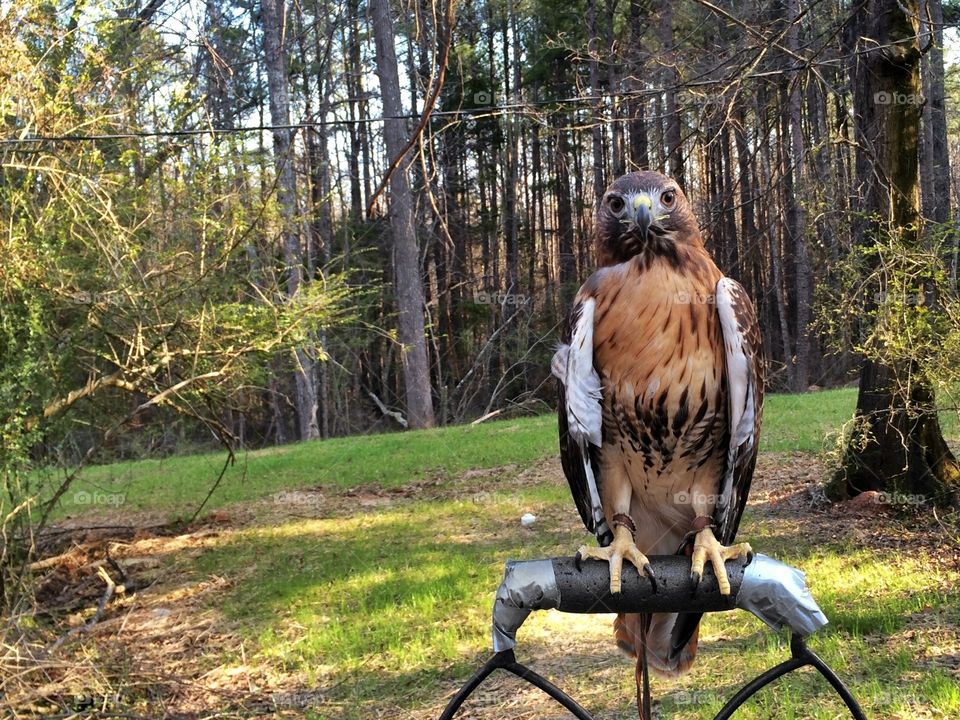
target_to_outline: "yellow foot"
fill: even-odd
[[[636,547],[632,534],[626,526],[615,526],[614,531],[614,540],[608,547],[593,547],[581,546],[577,553],[578,562],[582,559],[594,559],[608,561],[610,569],[610,592],[618,595],[621,591],[621,584],[622,566],[624,559],[628,560],[640,571],[646,573],[650,580],[655,593],[656,583],[648,558]]]
[[[726,560],[739,558],[745,560],[752,552],[752,547],[747,543],[741,543],[728,547],[721,545],[714,535],[711,527],[705,527],[696,535],[692,557],[691,578],[698,585],[702,577],[706,560],[709,558],[718,580],[719,588],[722,595],[729,595],[731,591],[729,580],[724,564]]]

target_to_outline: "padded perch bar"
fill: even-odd
[[[750,611],[773,629],[789,627],[802,638],[827,624],[827,620],[809,593],[802,572],[762,554],[756,554],[747,565],[733,559],[726,564],[731,590],[729,597],[721,595],[712,567],[708,564],[698,586],[690,578],[690,558],[683,556],[655,556],[649,558],[656,586],[627,562],[623,565],[621,594],[609,593],[609,564],[602,561],[567,558],[509,562],[495,600],[493,614],[493,645],[496,652],[515,648],[516,632],[533,610],[552,609],[574,613],[640,612],[714,612],[738,608]]]

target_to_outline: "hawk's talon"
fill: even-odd
[[[582,572],[582,563],[583,557],[579,548],[574,557],[574,563],[576,568],[578,572]]]
[[[643,571],[647,576],[650,581],[652,593],[657,593],[657,583],[653,571],[652,566],[647,562],[643,567]]]
[[[731,589],[728,575],[725,566],[725,561],[738,558],[746,558],[752,553],[752,549],[748,543],[742,543],[728,547],[721,545],[714,535],[711,527],[704,527],[696,536],[691,562],[691,577],[696,587],[702,578],[704,568],[708,557],[717,579],[720,593],[725,596],[730,595]]]
[[[656,587],[649,561],[634,543],[633,535],[630,529],[624,525],[615,525],[614,530],[614,541],[607,547],[590,548],[582,545],[576,554],[583,559],[594,559],[608,562],[610,571],[610,593],[620,594],[622,586],[621,580],[623,561],[627,560],[639,570],[645,572],[651,580],[652,586]]]

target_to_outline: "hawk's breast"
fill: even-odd
[[[598,286],[594,341],[595,362],[603,388],[605,450],[618,450],[626,457],[634,487],[648,487],[665,473],[692,472],[721,457],[727,436],[723,339],[713,295],[720,272],[710,260],[694,269],[676,268],[667,263],[628,263],[605,270]]]

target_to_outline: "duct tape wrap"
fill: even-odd
[[[802,572],[764,555],[756,554],[747,566],[738,561],[728,561],[726,568],[731,587],[730,595],[721,595],[716,577],[708,564],[699,585],[690,580],[690,559],[682,556],[658,556],[650,558],[655,583],[628,563],[623,564],[622,591],[616,595],[609,591],[609,567],[606,562],[589,560],[579,563],[573,558],[509,562],[495,600],[493,614],[493,648],[497,652],[514,648],[518,629],[533,610],[554,608],[564,612],[581,613],[642,612],[713,612],[740,608],[751,612],[772,628],[788,627],[801,636],[809,635],[828,622],[807,589]]]
[[[504,578],[496,593],[493,614],[493,646],[495,653],[514,648],[516,644],[516,632],[533,610],[556,608],[559,604],[559,592],[557,587],[553,561],[547,559],[532,561],[510,561],[506,564]]]
[[[757,554],[745,569],[742,583],[736,602],[737,607],[749,611],[773,629],[777,630],[788,627],[802,637],[808,636],[827,624],[828,620],[811,595],[805,581],[804,572],[762,554]]]

